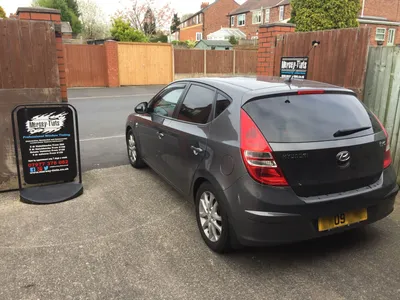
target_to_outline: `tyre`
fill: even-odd
[[[131,165],[135,168],[142,168],[146,165],[142,159],[138,148],[137,145],[134,133],[133,132],[131,128],[128,132],[126,140],[128,155],[129,160]]]
[[[232,249],[230,241],[230,228],[228,218],[222,202],[219,198],[214,187],[210,183],[206,182],[201,185],[196,194],[195,202],[196,210],[196,217],[198,226],[203,239],[210,249],[218,253],[222,253],[230,251]]]

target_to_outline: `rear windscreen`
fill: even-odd
[[[372,134],[381,131],[380,126],[371,113],[366,110],[363,105],[355,96],[343,94],[316,94],[314,95],[296,95],[282,96],[255,100],[246,103],[243,108],[254,121],[269,142],[283,143],[298,142],[306,142],[323,141],[358,137]],[[362,128],[365,127],[372,127],[359,132],[338,137],[333,137],[336,132]]]

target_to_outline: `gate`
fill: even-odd
[[[120,42],[118,45],[118,53],[119,75],[120,85],[144,85],[167,84],[173,81],[173,62],[172,45],[168,44],[154,43],[126,43]]]
[[[107,76],[106,55],[104,45],[81,45],[67,44],[64,45],[65,55],[67,86],[70,87],[98,87],[107,86]]]
[[[310,52],[309,56],[308,75],[307,79],[329,83],[351,89],[361,97],[363,96],[363,88],[365,76],[368,51],[369,37],[369,28],[351,28],[353,29],[330,30],[311,32],[300,32],[280,35],[277,39],[274,66],[274,76],[280,76],[280,57],[289,56],[295,56],[293,57],[305,56],[309,51],[314,40],[320,41],[322,43]]]

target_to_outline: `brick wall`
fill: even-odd
[[[259,43],[258,56],[257,71],[257,75],[273,76],[274,74],[275,45],[276,36],[282,34],[295,31],[295,26],[291,24],[279,23],[271,24],[260,26],[259,33]]]
[[[191,26],[189,27],[181,28],[179,34],[179,39],[180,41],[184,41],[189,40],[196,41],[196,33],[199,32],[203,32],[203,26],[202,24],[198,24],[198,25]],[[203,38],[206,39],[206,37],[203,33]]]
[[[221,27],[229,27],[229,18],[227,17],[229,13],[240,6],[240,5],[233,0],[218,0],[206,10],[204,12],[204,29],[203,36],[205,39],[207,35],[221,29]]]
[[[114,41],[106,41],[104,45],[105,45],[106,57],[107,75],[108,80],[108,87],[118,87],[120,86],[119,81],[119,72],[118,51],[118,43]]]
[[[396,29],[395,38],[395,45],[400,45],[400,27],[396,26],[381,25],[369,24],[360,24],[360,27],[367,27],[371,28],[370,35],[370,45],[375,46],[379,45],[375,39],[376,37],[376,29],[379,28],[385,28],[386,30],[385,40],[382,46],[387,46],[389,32],[387,31],[391,28]]]
[[[365,0],[364,15],[365,16],[369,16],[384,17],[391,21],[400,21],[400,0]],[[361,0],[362,4],[363,0]]]

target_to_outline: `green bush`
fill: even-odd
[[[148,42],[148,38],[144,35],[144,33],[131,27],[129,22],[125,21],[121,18],[115,18],[117,19],[113,19],[113,21],[112,26],[110,31],[113,38],[118,41],[131,42]]]
[[[292,0],[291,3],[293,9],[292,14],[291,22],[296,24],[296,31],[312,31],[332,29],[336,29],[358,27],[358,22],[357,20],[358,14],[361,8],[360,0],[332,0],[328,1],[322,0]]]
[[[234,45],[238,44],[238,40],[234,37],[236,36],[230,36],[229,41],[232,45]]]

